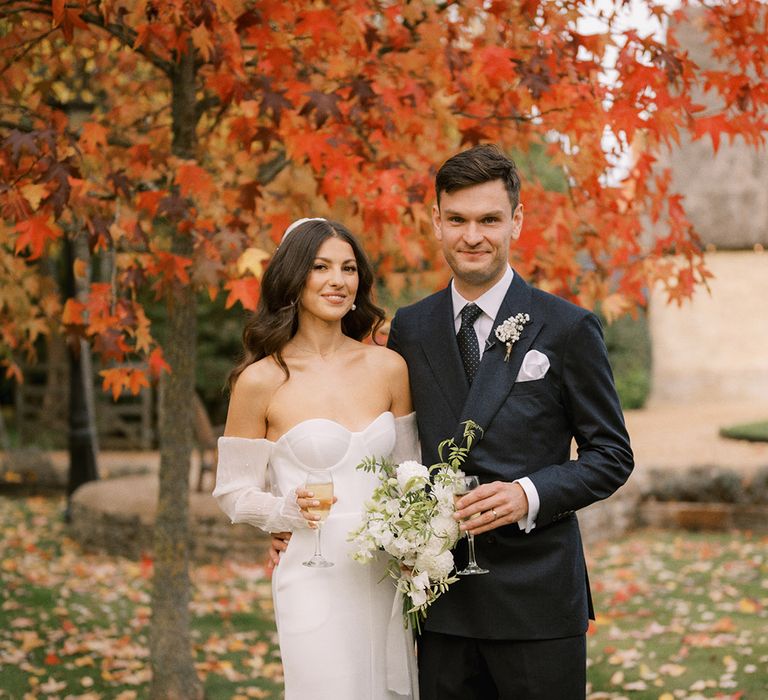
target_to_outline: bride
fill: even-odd
[[[385,571],[385,559],[366,566],[352,561],[346,535],[360,523],[362,506],[374,488],[374,476],[355,469],[365,456],[388,456],[397,461],[418,456],[415,417],[412,410],[406,365],[399,355],[383,347],[360,342],[383,322],[383,312],[372,303],[373,270],[352,233],[338,222],[315,218],[299,220],[290,226],[264,275],[260,305],[244,330],[245,357],[230,377],[231,398],[224,437],[219,440],[215,498],[233,523],[248,523],[267,532],[289,531],[293,533],[272,578],[274,609],[284,670],[286,700],[378,700],[417,696],[414,648],[410,631],[403,628],[400,602]],[[318,502],[305,482],[311,471],[330,469],[334,484],[334,504],[322,529],[322,553],[334,566],[325,569],[302,566],[314,553],[314,529],[318,517],[307,510]]]

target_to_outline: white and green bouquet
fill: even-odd
[[[361,525],[349,534],[349,539],[358,547],[352,556],[357,561],[363,563],[371,561],[378,550],[389,553],[388,572],[403,595],[403,619],[419,631],[421,622],[426,616],[428,607],[458,579],[451,575],[454,568],[453,548],[461,535],[458,523],[453,519],[455,496],[460,490],[460,480],[464,475],[460,469],[481,427],[472,421],[465,421],[462,445],[457,445],[453,439],[443,441],[438,448],[438,455],[442,461],[429,467],[412,460],[396,464],[384,459],[369,457],[357,468],[375,474],[380,482],[366,504]]]

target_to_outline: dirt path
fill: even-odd
[[[710,465],[733,469],[748,473],[761,466],[768,466],[768,443],[752,443],[722,438],[718,435],[719,428],[735,424],[768,420],[768,396],[764,402],[726,402],[707,404],[685,405],[662,404],[625,413],[638,472],[657,468],[684,469],[694,466]]]

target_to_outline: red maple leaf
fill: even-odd
[[[246,277],[241,279],[231,280],[225,284],[225,288],[230,291],[225,304],[226,309],[231,308],[238,300],[244,308],[252,311],[256,310],[259,294],[260,285],[258,280],[254,277]]]
[[[194,163],[186,163],[178,167],[175,180],[183,197],[194,197],[204,204],[208,203],[215,188],[213,180],[207,171]]]
[[[32,260],[39,258],[42,254],[44,250],[46,242],[58,239],[61,235],[61,231],[55,224],[49,223],[48,217],[44,215],[38,215],[17,223],[15,227],[19,234],[15,247],[15,252],[18,254],[26,248],[29,248],[30,252],[29,259]]]

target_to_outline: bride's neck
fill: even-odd
[[[294,349],[301,352],[326,356],[334,354],[347,342],[348,338],[343,334],[340,322],[332,324],[314,322],[309,319],[302,319],[296,333],[289,342],[290,346]]]

